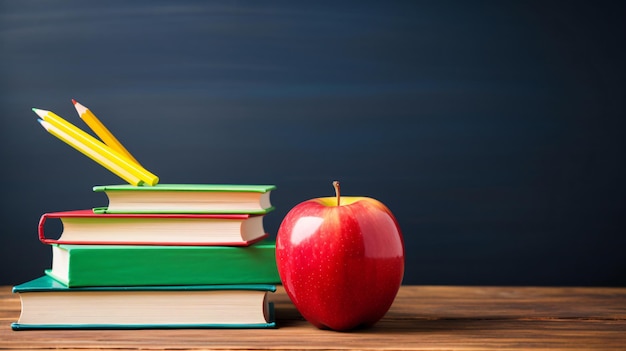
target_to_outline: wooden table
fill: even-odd
[[[543,350],[587,350],[591,349],[626,350],[626,288],[478,287],[412,286],[403,286],[389,312],[374,328],[347,333],[319,330],[303,320],[282,289],[274,294],[278,329],[222,330],[199,329],[183,330],[107,330],[99,331],[77,330],[51,331],[11,331],[10,323],[16,321],[20,312],[19,297],[10,292],[10,287],[0,287],[0,349],[50,349],[73,350],[95,349],[118,350],[160,349],[181,350],[221,349],[360,349],[475,350],[479,349],[496,350],[524,349]]]

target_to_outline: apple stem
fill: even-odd
[[[339,181],[333,181],[333,183],[332,183],[335,190],[336,197],[337,201],[337,206],[340,206],[340,185]]]

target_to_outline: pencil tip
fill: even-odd
[[[78,102],[74,99],[72,99],[72,102],[75,106],[77,103]]]
[[[46,115],[48,111],[40,110],[42,109],[32,108],[33,112],[34,112],[41,118],[42,118]]]

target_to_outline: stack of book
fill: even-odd
[[[267,297],[280,282],[275,259],[275,243],[268,240],[263,225],[263,216],[273,209],[269,199],[270,192],[276,187],[270,185],[159,184],[154,186],[119,185],[94,187],[93,191],[105,193],[109,202],[107,207],[75,211],[47,213],[42,216],[38,227],[40,240],[52,248],[52,264],[42,277],[14,287],[23,302],[19,321],[11,325],[14,330],[53,328],[109,329],[142,328],[262,328],[275,326],[272,306]],[[53,220],[62,222],[62,232],[50,235]]]
[[[274,326],[272,305],[266,297],[280,281],[275,260],[275,243],[266,241],[267,235],[263,228],[263,216],[273,209],[268,197],[274,185],[256,185],[159,184],[159,177],[143,167],[91,111],[76,100],[72,100],[78,115],[101,140],[94,137],[51,111],[33,108],[43,129],[126,181],[127,185],[97,186],[93,191],[105,193],[109,200],[108,207],[84,210],[47,213],[42,216],[39,225],[39,239],[52,247],[52,266],[44,276],[14,287],[23,302],[19,322],[11,324],[14,330],[53,328],[194,328],[209,327],[258,328]],[[61,235],[46,235],[46,221],[61,220],[63,227]]]

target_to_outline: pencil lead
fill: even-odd
[[[77,103],[78,102],[74,99],[72,99],[72,102],[75,106]]]

